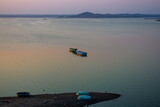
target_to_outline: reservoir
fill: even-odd
[[[160,23],[154,19],[132,18],[120,18],[92,19],[48,18],[44,21],[43,18],[0,18],[0,97],[7,96],[15,96],[17,92],[26,91],[32,94],[59,93],[68,92],[87,91],[119,93],[123,96],[115,100],[100,103],[90,106],[93,107],[156,107],[160,106],[160,86],[159,82],[160,68]],[[87,57],[78,56],[69,52],[69,48],[76,48],[81,51],[87,52]]]

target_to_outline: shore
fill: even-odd
[[[86,105],[89,105],[104,101],[106,101],[116,99],[122,95],[119,94],[109,93],[91,92],[90,93],[91,98],[92,96],[92,100],[90,101],[82,101],[77,99],[77,97],[76,93],[68,93],[50,94],[46,94],[32,95],[29,97],[0,97],[0,107],[82,107]]]

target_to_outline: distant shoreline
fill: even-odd
[[[123,14],[97,14],[89,12],[83,12],[85,13],[75,14],[70,14],[66,15],[62,14],[63,15],[46,14],[0,14],[0,18],[160,18],[160,14],[131,14],[127,13]]]

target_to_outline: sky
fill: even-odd
[[[83,12],[104,13],[135,13],[154,14],[160,14],[160,0],[0,0],[0,14],[75,14]]]

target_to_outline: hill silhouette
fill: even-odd
[[[89,12],[85,12],[75,15],[71,15],[67,17],[72,18],[140,18],[155,17],[160,17],[160,14],[127,14],[129,13],[123,14],[97,14]]]

